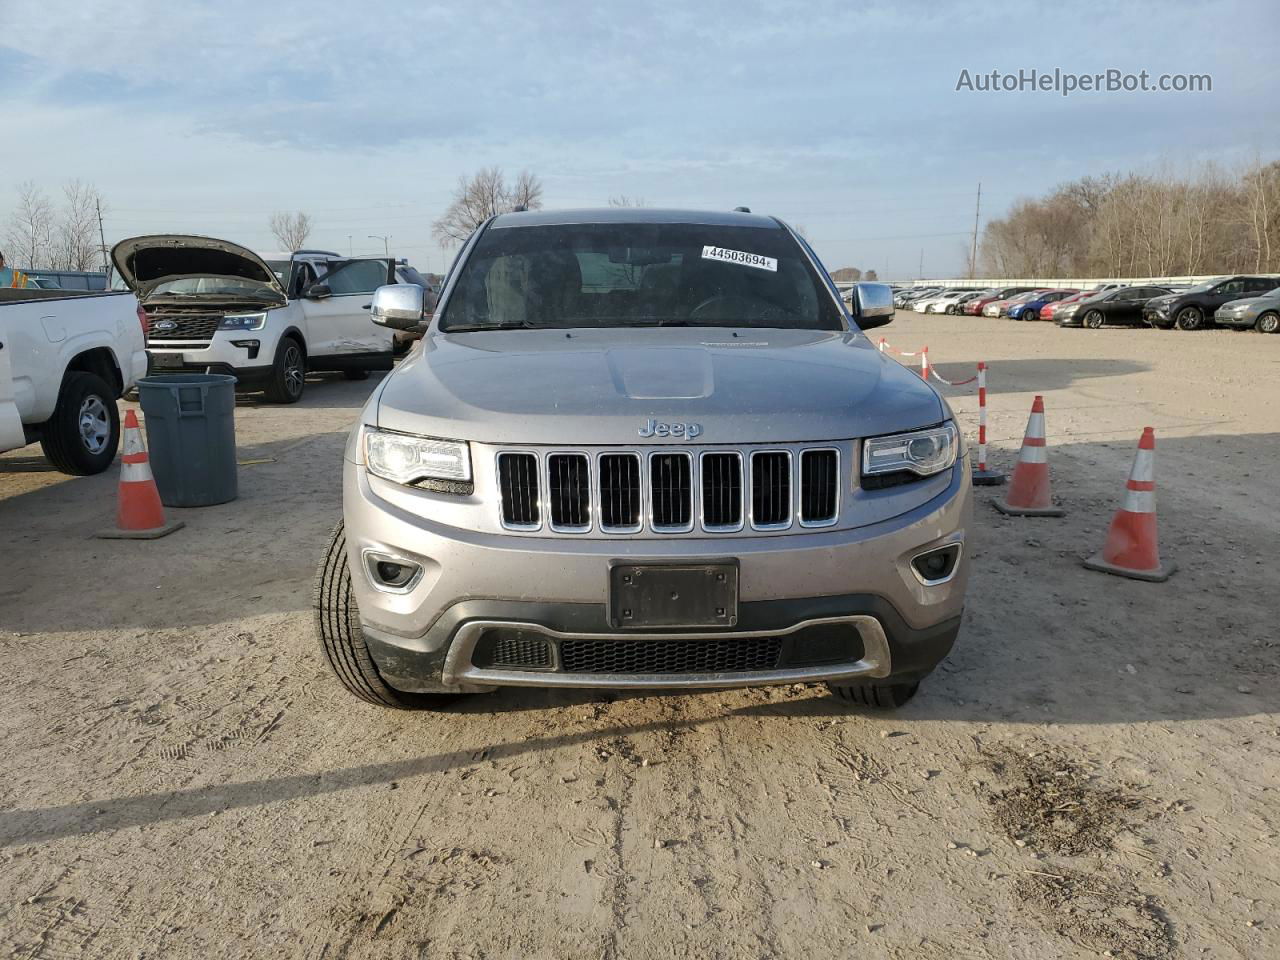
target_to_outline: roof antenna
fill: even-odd
[[[738,206],[734,208],[734,212],[747,213],[751,213],[750,207],[745,206]]]

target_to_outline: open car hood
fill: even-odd
[[[264,300],[287,303],[287,295],[271,268],[255,253],[237,244],[213,238],[184,235],[152,235],[123,240],[112,248],[111,257],[117,273],[140,300],[146,300],[161,284],[180,279],[193,277],[226,278],[248,282],[246,293],[256,293],[260,290]]]

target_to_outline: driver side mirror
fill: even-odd
[[[305,297],[311,299],[322,299],[330,297],[332,294],[331,288],[325,283],[315,283],[306,289],[305,293]]]
[[[424,318],[425,306],[425,290],[416,284],[391,284],[378,287],[374,292],[370,307],[372,320],[375,324],[401,330],[410,330],[416,328]]]
[[[861,329],[865,330],[885,325],[893,321],[895,310],[892,288],[887,284],[872,282],[859,282],[854,284],[850,301],[850,308],[853,318]]]

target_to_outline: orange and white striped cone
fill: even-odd
[[[995,508],[1007,516],[1061,517],[1065,511],[1052,502],[1045,433],[1044,405],[1042,396],[1036,395],[1034,400],[1025,435],[1006,498],[1002,501],[992,501]]]
[[[185,526],[183,521],[166,523],[162,504],[150,467],[141,429],[135,411],[127,410],[124,425],[124,446],[118,493],[117,523],[115,528],[100,531],[96,536],[108,539],[157,539]]]
[[[1173,562],[1162,563],[1159,555],[1155,501],[1154,461],[1155,453],[1154,428],[1147,427],[1142,434],[1120,507],[1114,515],[1102,551],[1083,562],[1087,568],[1140,580],[1159,582],[1167,580],[1177,567]]]

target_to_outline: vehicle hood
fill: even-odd
[[[110,254],[118,275],[143,302],[160,284],[186,277],[223,277],[249,281],[261,287],[264,300],[286,303],[287,296],[271,268],[254,252],[232,242],[207,237],[183,235],[152,235],[127,239],[115,245]]]
[[[1280,296],[1272,295],[1263,295],[1236,299],[1227,302],[1217,309],[1223,310],[1234,309],[1247,310],[1256,308],[1260,309],[1269,306],[1275,306],[1280,303]]]
[[[640,436],[648,421],[699,425],[698,444],[796,442],[846,439],[902,431],[936,423],[949,416],[937,394],[910,371],[879,352],[863,334],[854,332],[709,328],[502,331],[428,335],[385,383],[377,403],[376,424],[383,428],[431,436],[504,444],[611,445],[686,443],[684,437]]]

